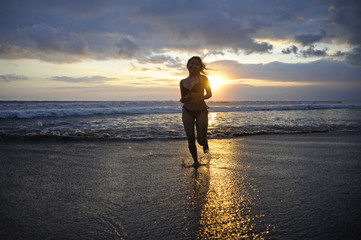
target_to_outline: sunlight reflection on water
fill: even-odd
[[[242,155],[248,153],[241,153],[239,156],[235,155],[231,158],[229,152],[240,152],[240,149],[235,150],[235,146],[222,142],[212,141],[212,160],[210,165],[206,167],[201,167],[194,171],[193,180],[193,190],[190,197],[192,208],[199,219],[198,234],[197,238],[200,239],[264,239],[265,235],[269,232],[269,226],[263,226],[261,222],[264,216],[253,201],[257,198],[257,190],[251,184],[252,179],[247,176],[247,170],[248,166],[244,166],[241,161]],[[237,146],[239,149],[243,146]]]
[[[217,112],[210,112],[208,116],[208,123],[209,127],[217,126],[219,124],[218,121],[219,123],[219,118],[216,116],[219,115]]]

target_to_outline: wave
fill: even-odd
[[[99,115],[108,115],[125,114],[129,115],[140,114],[166,114],[181,113],[181,104],[175,101],[160,101],[138,102],[133,102],[0,102],[0,119],[23,119],[40,118],[57,117],[55,118]],[[262,102],[223,102],[225,101],[215,102],[208,102],[210,112],[236,112],[259,111],[274,111],[313,110],[336,109],[361,109],[361,102],[306,102],[302,101],[298,102],[270,102],[266,101]]]
[[[4,111],[0,112],[0,118],[4,119],[9,118],[18,118],[20,119],[52,117],[69,117],[99,115],[104,115],[127,114],[161,114],[178,113],[181,111],[178,109],[169,109],[155,108],[141,109],[137,108],[133,109],[119,109],[116,108],[112,109],[56,109],[42,110],[44,109],[28,110],[12,110]]]
[[[301,104],[303,105],[287,105],[265,106],[248,106],[226,107],[214,107],[213,106],[212,111],[217,112],[230,112],[245,111],[243,112],[250,111],[280,111],[301,110],[315,110],[336,109],[361,109],[361,105],[325,105],[319,104],[307,105]]]
[[[150,140],[182,140],[186,139],[185,135],[182,131],[171,134],[167,131],[155,133],[150,131],[146,132],[133,132],[129,133],[108,131],[96,132],[98,131],[78,131],[32,131],[12,133],[0,133],[0,141],[15,140],[34,141],[49,140],[72,141],[92,140],[96,141],[101,140],[106,140],[113,141],[111,140],[127,141]],[[361,132],[361,127],[347,127],[343,126],[335,127],[326,127],[292,128],[264,129],[242,130],[236,128],[234,129],[219,129],[216,131],[209,131],[208,138],[211,139],[228,139],[258,135],[272,135],[276,134],[280,135],[287,134],[305,134],[335,132],[344,133],[357,132]]]

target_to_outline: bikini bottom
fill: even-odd
[[[195,119],[199,116],[199,114],[205,111],[209,111],[206,109],[197,111],[189,110],[185,108],[182,108],[188,113]]]

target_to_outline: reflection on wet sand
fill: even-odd
[[[194,169],[192,182],[193,186],[193,190],[190,196],[191,204],[190,209],[192,210],[193,216],[198,222],[197,237],[199,239],[263,239],[268,232],[268,226],[263,226],[261,222],[264,216],[254,203],[257,197],[257,190],[251,184],[252,179],[247,176],[247,166],[242,166],[242,152],[240,155],[234,154],[242,151],[238,150],[232,149],[237,146],[226,145],[224,141],[220,145],[215,140],[212,144],[212,160],[209,166]]]
[[[185,188],[188,192],[187,207],[185,214],[185,221],[192,224],[189,224],[187,229],[184,229],[183,236],[193,240],[195,235],[197,237],[200,226],[202,212],[203,208],[206,203],[206,199],[209,188],[209,167],[204,166],[197,169],[189,168],[190,171],[186,171],[183,181]]]

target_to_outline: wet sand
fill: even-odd
[[[213,239],[357,239],[361,234],[360,224],[361,220],[361,133],[322,133],[316,134],[251,136],[237,139],[209,140],[212,157],[209,166],[196,169],[182,167],[182,161],[191,163],[186,141],[175,140],[122,142],[111,141],[65,142],[24,142],[16,141],[0,142],[0,224],[0,239]]]

